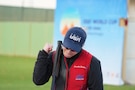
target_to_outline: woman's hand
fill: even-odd
[[[51,52],[53,48],[52,44],[47,43],[43,46],[45,47],[42,49],[48,53],[50,53]]]

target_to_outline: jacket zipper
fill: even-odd
[[[64,60],[66,67],[66,79],[65,86],[65,90],[67,90],[68,84],[69,74],[69,70],[66,60],[65,56],[64,58]]]

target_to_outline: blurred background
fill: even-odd
[[[28,89],[37,90],[49,90],[50,84],[50,82],[44,86],[38,87],[33,84],[32,80],[32,76],[34,64],[39,50],[42,49],[45,43],[48,42],[53,44],[54,26],[54,17],[56,5],[57,0],[0,0],[0,90],[30,90]],[[127,7],[128,14],[128,18],[126,19],[124,45],[123,55],[123,60],[122,77],[124,81],[125,85],[117,87],[105,85],[105,89],[108,90],[135,90],[135,37],[135,0],[127,0],[128,8]]]

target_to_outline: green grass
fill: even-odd
[[[33,70],[36,59],[36,58],[20,57],[6,56],[2,56],[1,54],[0,59],[0,90],[50,90],[51,82],[51,80],[46,84],[42,86],[37,86],[33,83],[32,78]],[[104,90],[135,90],[135,86],[124,85],[122,86],[118,86],[104,85]]]
[[[35,85],[32,80],[33,69],[34,65],[36,59],[34,58],[18,57],[4,56],[0,56],[0,90],[50,90],[49,88],[50,86],[50,82],[45,85],[41,86],[40,87]]]

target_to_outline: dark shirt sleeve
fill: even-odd
[[[37,60],[35,63],[33,75],[33,82],[37,85],[42,85],[49,81],[49,79],[52,73],[52,69],[53,65],[52,62],[53,64],[52,59],[52,54],[47,54],[44,50],[40,50],[42,51],[39,51],[38,55]]]
[[[88,86],[89,90],[103,90],[103,79],[102,75],[101,64],[99,60],[93,56],[92,59],[90,67],[90,70],[88,74],[89,78],[88,76]]]

